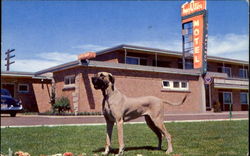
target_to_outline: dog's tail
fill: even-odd
[[[186,94],[182,101],[181,101],[178,103],[174,103],[164,100],[163,103],[175,106],[178,106],[183,104],[187,98],[188,94]]]

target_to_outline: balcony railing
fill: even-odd
[[[249,86],[249,82],[248,79],[234,78],[214,78],[214,87],[216,88],[231,89],[237,89],[248,90]]]

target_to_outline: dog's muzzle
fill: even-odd
[[[105,82],[101,79],[98,77],[94,77],[90,78],[92,79],[92,84],[93,84],[95,89],[102,89],[106,87]]]
[[[98,77],[94,77],[90,78],[92,79],[92,84],[93,84],[95,89],[100,89],[98,86]]]

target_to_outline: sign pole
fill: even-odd
[[[230,104],[229,107],[229,117],[231,121],[232,118],[232,104]]]
[[[211,110],[213,106],[212,104],[211,91],[211,83],[209,83],[209,102]]]

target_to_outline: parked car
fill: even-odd
[[[11,117],[15,117],[17,113],[23,110],[23,107],[21,103],[21,100],[16,99],[12,97],[8,90],[4,89],[1,89],[1,114],[10,114]]]

